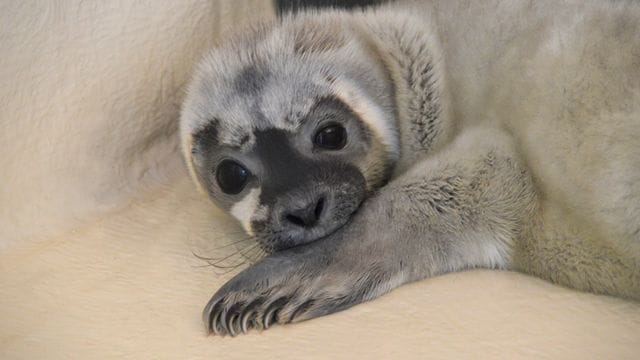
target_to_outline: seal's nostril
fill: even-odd
[[[290,222],[298,226],[304,226],[306,225],[303,219],[297,216],[289,214],[285,218]]]
[[[325,203],[325,197],[320,197],[315,203],[311,202],[304,207],[297,209],[289,211],[285,214],[284,219],[288,222],[294,225],[301,227],[310,228],[316,225],[321,216],[324,209]]]
[[[317,221],[317,219],[319,219],[322,213],[324,207],[324,203],[325,201],[324,197],[320,197],[316,205],[314,213]]]

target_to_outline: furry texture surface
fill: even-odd
[[[375,301],[332,316],[237,338],[206,337],[200,319],[202,305],[233,273],[219,275],[194,255],[225,257],[233,247],[219,248],[238,240],[240,227],[195,191],[179,159],[175,122],[182,86],[193,62],[226,25],[242,22],[248,14],[271,16],[270,4],[259,0],[174,2],[133,5],[123,1],[95,4],[72,0],[62,2],[0,3],[0,80],[0,168],[0,359],[64,358],[224,358],[497,358],[635,358],[640,351],[640,305],[613,298],[575,292],[517,273],[478,271],[443,276],[403,287]]]

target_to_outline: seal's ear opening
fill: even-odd
[[[386,2],[389,0],[274,0],[274,5],[279,16],[290,13],[294,14],[302,10],[307,9],[337,8],[348,9],[362,9],[366,7],[378,5]]]

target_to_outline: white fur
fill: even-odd
[[[261,191],[259,188],[254,188],[240,201],[233,205],[230,212],[242,225],[246,231],[249,235],[253,235],[253,231],[251,225],[251,221],[253,216],[259,208],[259,199]]]
[[[478,258],[472,263],[482,264],[483,267],[494,269],[507,269],[509,264],[508,258],[509,260],[510,249],[508,244],[509,242],[502,239],[495,239],[495,235],[493,234],[477,241],[478,247],[474,252]]]

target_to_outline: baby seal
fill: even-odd
[[[357,12],[338,10],[304,12],[261,25],[233,37],[209,53],[197,68],[181,113],[181,135],[186,162],[198,187],[238,221],[268,255],[237,275],[216,292],[203,313],[209,332],[234,335],[252,328],[266,329],[273,323],[290,323],[329,314],[377,297],[402,284],[450,272],[474,268],[518,270],[574,289],[640,300],[640,6],[632,1],[435,0],[414,2],[396,2]]]

